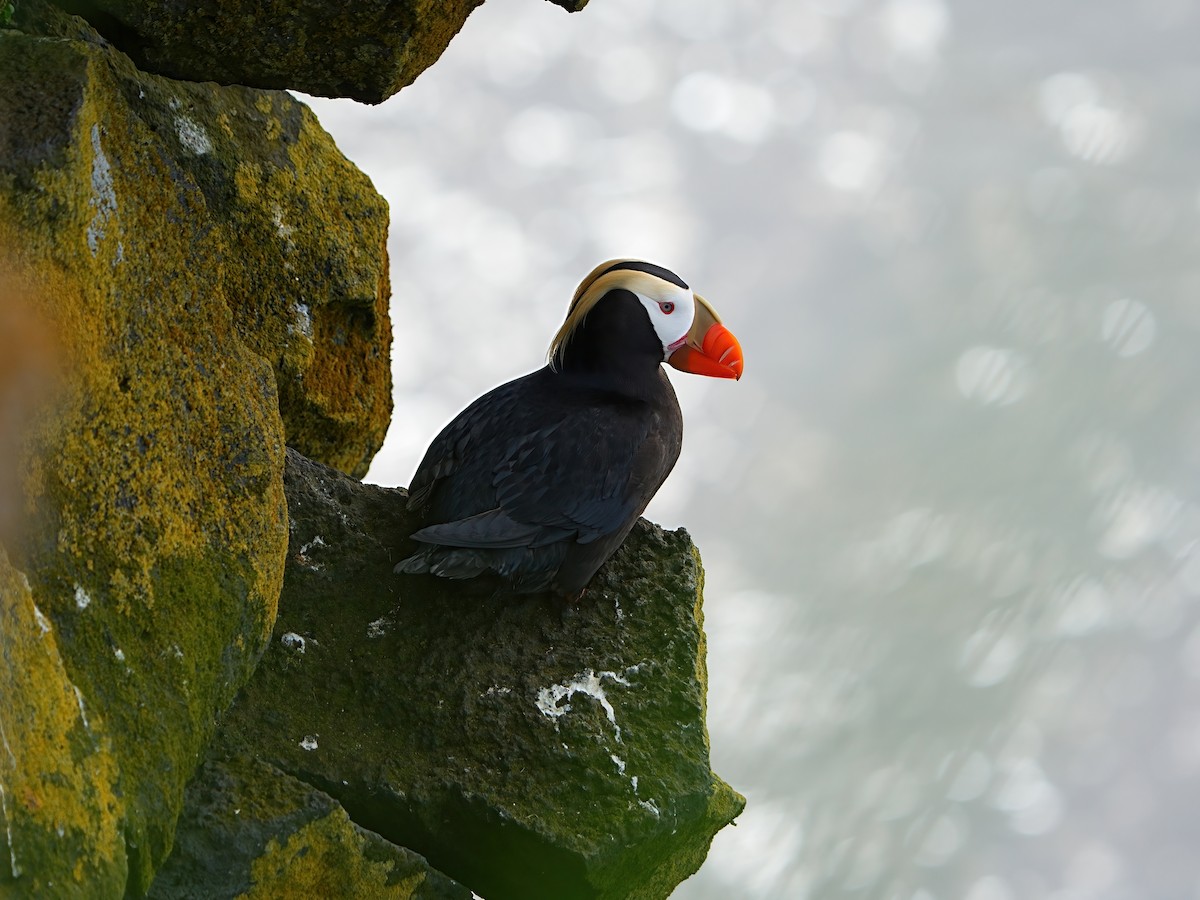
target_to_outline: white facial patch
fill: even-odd
[[[639,291],[634,293],[646,309],[651,322],[662,345],[664,361],[683,344],[693,323],[695,312],[695,299],[692,291],[666,282],[656,282],[654,290],[644,293]]]

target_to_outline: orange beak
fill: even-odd
[[[743,358],[741,348],[736,338],[721,322],[714,309],[697,293],[694,320],[683,345],[668,356],[668,364],[681,371],[713,377],[740,379],[743,371]]]

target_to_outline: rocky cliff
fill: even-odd
[[[21,0],[0,28],[0,376],[0,896],[172,897],[409,896],[664,896],[701,862],[712,834],[741,810],[741,799],[710,772],[705,729],[701,568],[687,536],[641,527],[579,607],[474,596],[390,574],[407,534],[402,493],[358,484],[391,419],[385,205],[362,174],[343,158],[306,107],[285,93],[200,79],[315,88],[271,42],[286,33],[216,4],[205,15],[237,31],[241,44],[202,39],[202,27],[157,16],[166,36],[148,34],[156,3],[76,3],[87,20],[41,0]],[[472,5],[380,4],[416,17],[378,92],[393,90],[439,54]],[[359,96],[355,73],[325,63],[331,92]],[[300,2],[280,21],[312,30],[311,11]],[[258,55],[276,73],[262,77],[235,67]],[[329,28],[365,27],[335,16]]]

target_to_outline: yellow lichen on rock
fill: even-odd
[[[207,514],[223,525],[241,520],[239,506],[250,500],[241,489],[214,491],[211,467],[236,459],[239,479],[279,479],[283,445],[268,367],[238,341],[227,306],[204,279],[217,270],[223,247],[192,227],[163,228],[163,219],[184,222],[200,192],[175,183],[166,160],[141,138],[144,127],[124,106],[113,74],[114,62],[95,50],[78,48],[85,61],[76,88],[79,100],[60,166],[32,169],[38,193],[0,190],[0,240],[24,268],[47,317],[55,323],[69,374],[57,413],[43,422],[41,456],[55,462],[30,489],[29,503],[38,504],[43,490],[54,494],[83,515],[63,517],[55,536],[57,551],[94,570],[99,561],[93,547],[99,539],[114,570],[105,573],[130,589],[116,601],[152,603],[153,568],[162,556],[187,556],[203,552],[214,536],[195,526]],[[279,565],[259,565],[256,592],[276,596],[280,580]],[[237,434],[227,424],[244,418],[276,433]],[[241,379],[259,389],[235,392],[221,385]],[[68,214],[48,228],[43,216],[51,210]],[[154,235],[148,247],[135,242],[139,235]],[[275,488],[275,507],[282,507],[281,487]]]
[[[241,335],[221,280],[230,262],[228,243],[213,222],[204,193],[179,165],[137,105],[140,75],[127,60],[98,41],[53,39],[0,30],[0,82],[22,86],[0,96],[0,262],[19,271],[26,305],[56,338],[62,380],[21,438],[21,486],[26,513],[19,527],[4,532],[8,555],[29,580],[27,592],[42,619],[3,617],[7,677],[24,679],[2,698],[56,697],[69,685],[71,706],[97,711],[92,728],[103,718],[102,757],[89,757],[84,733],[52,717],[61,706],[4,720],[8,744],[24,748],[17,766],[23,787],[62,783],[87,795],[122,797],[121,805],[102,804],[108,824],[58,817],[87,873],[105,867],[113,887],[87,896],[141,895],[170,847],[184,787],[221,713],[255,666],[274,621],[287,541],[286,506],[282,491],[284,437],[272,368]],[[32,813],[58,795],[47,788],[16,797],[9,823],[18,855],[42,840],[43,829]],[[29,641],[42,622],[57,639],[58,669],[27,665]],[[57,871],[52,862],[23,869],[17,892]],[[172,138],[203,150],[206,130],[197,122],[192,131],[181,125]],[[72,756],[56,756],[46,748],[64,734]],[[192,121],[180,103],[180,122]]]
[[[309,457],[362,477],[383,440],[391,415],[390,325],[386,241],[389,210],[367,177],[345,159],[306,106],[283,92],[176,82],[139,72],[125,56],[101,46],[83,23],[48,7],[42,27],[54,33],[54,42],[0,30],[6,71],[20,83],[36,71],[39,87],[31,99],[18,90],[0,100],[0,171],[35,177],[38,184],[59,194],[75,192],[80,203],[63,204],[33,226],[48,225],[84,243],[95,262],[117,270],[130,261],[131,242],[198,242],[197,252],[180,255],[181,273],[209,279],[206,288],[223,296],[241,340],[274,369],[287,442]],[[123,203],[119,163],[110,144],[124,142],[130,128],[144,136],[141,145],[152,189],[174,193],[166,205]],[[78,83],[104,70],[109,90],[79,94]],[[27,138],[48,131],[44,160],[21,158],[40,151]],[[60,166],[56,157],[73,149],[81,166]],[[40,0],[28,0],[20,12],[38,8]]]
[[[38,0],[21,3],[15,27],[0,32],[0,146],[0,400],[0,548],[16,570],[0,572],[0,812],[0,851],[0,896],[142,896],[171,848],[185,788],[224,710],[252,672],[269,638],[282,582],[289,527],[282,483],[285,437],[315,457],[361,474],[381,441],[390,415],[386,258],[386,204],[342,156],[305,106],[284,93],[179,83],[143,73],[78,19]],[[24,389],[43,333],[54,378],[46,393]]]
[[[270,840],[264,852],[251,866],[252,888],[239,895],[238,900],[306,900],[310,898],[363,898],[367,900],[408,900],[425,881],[424,874],[414,873],[388,884],[394,863],[386,860],[373,861],[364,854],[367,842],[362,832],[355,828],[343,809],[337,807],[323,817],[306,824],[286,839],[282,845],[275,839]]]
[[[234,759],[222,756],[218,745],[188,788],[186,811],[179,823],[176,848],[151,887],[150,900],[175,900],[202,890],[205,896],[246,898],[252,900],[384,898],[388,900],[469,900],[471,892],[430,866],[426,859],[351,821],[348,811],[325,792],[262,761],[244,757]]]
[[[206,173],[206,193],[220,195],[220,227],[237,265],[222,272],[229,303],[252,347],[275,367],[288,444],[313,458],[361,478],[383,440],[391,414],[389,289],[386,246],[387,207],[365,176],[339,153],[309,110],[283,95],[257,95],[251,110],[242,110],[238,126],[284,131],[277,146],[255,144],[249,153],[244,139],[228,174]]]
[[[22,573],[13,568],[0,547],[0,699],[0,895],[6,895],[6,884],[20,889],[24,896],[73,896],[86,887],[92,896],[119,896],[126,879],[126,859],[122,828],[124,814],[123,801],[116,791],[119,771],[102,713],[89,708],[69,678],[59,651],[58,632],[34,603],[30,585]]]

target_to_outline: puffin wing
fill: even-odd
[[[585,402],[545,406],[545,396],[538,392],[534,374],[501,386],[479,398],[443,429],[431,444],[410,486],[409,509],[422,510],[427,525],[411,535],[420,542],[450,547],[488,549],[539,548],[568,539],[583,545],[622,531],[642,511],[673,466],[679,451],[678,433],[659,434],[660,419],[642,402],[613,402],[611,396],[594,395]]]
[[[567,535],[568,531],[515,521],[500,509],[493,509],[486,512],[448,523],[427,526],[414,533],[412,538],[419,541],[449,547],[503,549],[544,546]]]
[[[574,534],[576,542],[585,544],[621,530],[642,511],[669,471],[674,461],[659,458],[649,421],[640,416],[616,413],[611,406],[576,409],[554,424],[512,440],[503,462],[496,467],[493,480],[498,508],[516,522]]]
[[[448,513],[456,518],[474,512],[486,510],[495,505],[487,475],[491,467],[484,456],[495,444],[495,438],[519,410],[528,377],[504,384],[479,397],[450,422],[432,441],[410,484],[407,508],[412,512],[430,507],[435,517]]]

